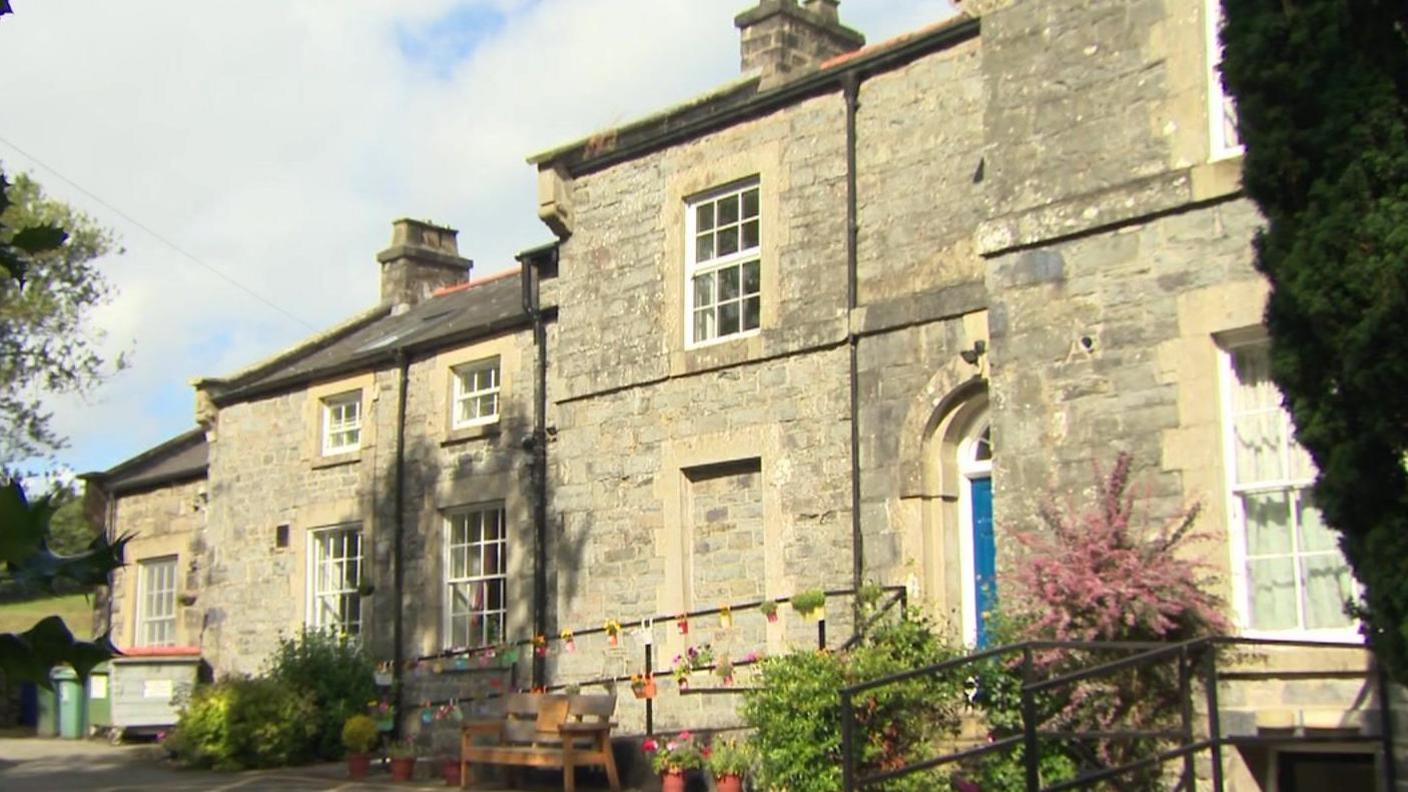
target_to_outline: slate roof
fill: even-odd
[[[523,310],[521,282],[515,269],[504,273],[444,289],[400,315],[391,315],[389,306],[365,317],[365,321],[349,323],[342,332],[305,343],[304,348],[279,356],[245,374],[222,380],[207,380],[217,386],[213,391],[216,403],[227,403],[356,370],[365,370],[394,357],[396,351],[416,352],[488,335],[526,324],[530,318]]]
[[[196,428],[160,444],[105,471],[84,474],[81,478],[97,483],[101,488],[110,493],[126,492],[143,489],[177,481],[204,478],[208,468],[208,449],[204,429]]]

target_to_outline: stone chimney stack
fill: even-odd
[[[864,35],[840,24],[838,12],[839,0],[805,0],[800,7],[795,0],[760,0],[757,6],[738,15],[734,20],[741,33],[741,62],[744,73],[758,73],[761,78],[760,88],[767,89],[786,82],[815,68],[828,59],[861,48],[865,42]]]
[[[391,246],[377,255],[381,268],[381,301],[393,303],[396,314],[428,298],[435,290],[466,281],[473,262],[459,256],[457,245],[457,230],[407,218],[393,221],[393,235]]]

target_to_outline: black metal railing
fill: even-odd
[[[1057,642],[1028,642],[993,648],[960,658],[847,687],[840,691],[843,788],[850,792],[930,770],[1022,747],[1025,788],[1030,792],[1061,792],[1160,768],[1170,762],[1181,761],[1180,787],[1188,791],[1196,787],[1196,756],[1203,752],[1210,754],[1212,788],[1223,792],[1223,748],[1227,745],[1296,740],[1294,736],[1226,738],[1223,734],[1218,694],[1220,684],[1264,678],[1295,679],[1362,679],[1375,685],[1379,702],[1380,734],[1359,739],[1380,741],[1385,788],[1394,789],[1396,770],[1392,755],[1392,712],[1387,677],[1377,662],[1366,670],[1319,669],[1255,671],[1223,670],[1218,665],[1219,650],[1227,647],[1329,651],[1366,648],[1363,644],[1224,637],[1212,637],[1179,643]],[[1020,664],[1020,733],[896,768],[866,773],[858,766],[856,701],[868,692],[915,679],[965,673],[983,663]],[[1144,670],[1166,663],[1177,664],[1177,729],[1124,729],[1072,731],[1041,728],[1050,720],[1039,711],[1039,703],[1077,684],[1107,678],[1115,674]],[[1113,766],[1086,770],[1077,777],[1043,786],[1040,769],[1042,742],[1052,740],[1070,742],[1157,740],[1171,747]],[[1068,663],[1072,656],[1113,651],[1126,655],[1037,680],[1036,652],[1064,652]],[[1194,705],[1201,685],[1206,709],[1205,735],[1198,732]]]

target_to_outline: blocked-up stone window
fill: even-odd
[[[177,556],[138,561],[137,645],[150,647],[171,646],[175,644]]]
[[[499,358],[495,357],[454,367],[452,372],[451,427],[457,429],[493,423],[499,419],[499,402],[501,383]]]
[[[362,415],[361,391],[351,391],[326,398],[322,402],[322,452],[325,456],[355,451],[360,447]]]
[[[324,529],[310,532],[309,573],[309,610],[308,623],[311,627],[355,635],[361,632],[361,593],[362,539],[359,526],[351,525]]]
[[[694,346],[758,332],[761,321],[761,259],[762,237],[759,181],[755,178],[710,192],[689,201],[686,216],[686,346]]]
[[[445,520],[446,629],[444,634],[447,646],[466,647],[496,644],[504,639],[506,628],[507,602],[507,541],[504,508],[500,505],[475,507],[447,514]]]

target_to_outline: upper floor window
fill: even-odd
[[[500,359],[496,357],[455,367],[452,371],[452,428],[456,429],[490,423],[498,420],[499,414],[500,376]]]
[[[175,644],[177,556],[146,560],[138,562],[137,623],[137,645],[150,647],[171,646]]]
[[[330,629],[354,635],[359,634],[361,626],[361,595],[359,590],[361,583],[362,547],[360,528],[354,525],[314,531],[309,534],[309,626]]]
[[[324,399],[322,403],[322,454],[328,455],[355,451],[360,447],[362,416],[360,391],[352,391]]]
[[[688,307],[686,323],[687,344],[692,346],[756,332],[760,326],[761,304],[761,226],[759,182],[755,179],[713,192],[689,202],[687,211],[686,302]]]
[[[446,516],[445,574],[447,605],[446,612],[447,628],[445,634],[449,646],[476,646],[498,643],[505,636],[507,570],[506,565],[507,539],[502,506],[476,508],[450,514]]]
[[[1352,623],[1344,608],[1356,590],[1335,536],[1313,503],[1311,488],[1315,475],[1314,462],[1295,440],[1292,421],[1270,376],[1269,345],[1263,342],[1233,348],[1226,353],[1228,389],[1225,420],[1231,456],[1230,469],[1233,554],[1239,612],[1244,626],[1256,631],[1314,631],[1350,629]]]
[[[1223,55],[1220,34],[1222,23],[1222,0],[1206,0],[1205,10],[1206,26],[1206,47],[1208,66],[1208,101],[1210,133],[1210,157],[1215,160],[1235,156],[1243,152],[1238,130],[1238,117],[1234,99],[1225,92],[1221,78],[1220,67]]]

